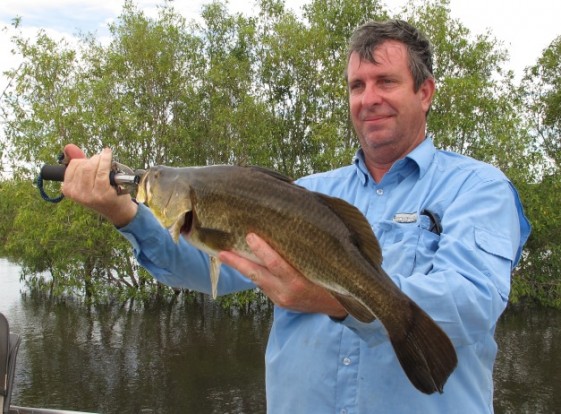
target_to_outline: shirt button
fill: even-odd
[[[380,188],[381,189],[377,189],[376,191],[377,195],[381,196],[382,195],[384,194],[384,190]]]
[[[346,356],[343,360],[343,364],[347,366],[351,364],[351,359],[347,357]]]
[[[348,411],[345,409],[341,409],[340,414],[347,414]]]

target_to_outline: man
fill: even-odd
[[[518,261],[530,230],[515,189],[505,176],[494,167],[457,154],[436,150],[430,137],[426,137],[426,118],[435,91],[430,44],[422,34],[404,21],[370,22],[358,28],[351,38],[346,72],[351,118],[361,146],[352,165],[298,180],[299,185],[344,199],[358,207],[369,220],[382,246],[383,266],[397,286],[432,316],[454,342],[459,363],[440,394],[425,395],[413,387],[402,371],[380,321],[365,324],[353,319],[327,291],[307,281],[254,234],[246,239],[263,266],[226,251],[219,255],[223,265],[218,292],[222,294],[258,286],[276,305],[266,356],[267,407],[269,413],[484,413],[493,411],[492,372],[497,348],[493,336],[497,321],[506,306],[510,285],[510,273]],[[135,204],[128,196],[118,196],[108,183],[111,152],[107,150],[89,159],[75,159],[67,168],[64,185],[65,195],[105,215],[131,243],[137,260],[159,280],[170,285],[210,292],[208,258],[182,240],[176,246],[145,206]],[[75,146],[66,147],[70,158],[84,157]]]

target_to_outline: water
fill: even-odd
[[[264,351],[272,315],[246,315],[232,314],[201,297],[194,301],[179,300],[167,303],[154,303],[143,307],[93,306],[89,307],[69,301],[49,301],[21,291],[18,268],[0,258],[0,311],[8,317],[13,331],[20,333],[22,337],[12,403],[18,405],[79,410],[106,413],[173,413],[248,414],[265,413],[264,367]],[[497,330],[497,339],[500,348],[495,375],[495,413],[500,414],[540,414],[561,413],[561,312],[541,309],[509,311],[502,317]]]
[[[533,308],[506,312],[502,317],[498,326],[496,335],[499,348],[499,352],[495,368],[495,414],[512,414],[519,413],[546,414],[561,413],[561,311],[549,309],[537,309]]]
[[[0,310],[8,319],[12,330],[22,336],[16,375],[16,385],[12,397],[12,404],[21,406],[68,409],[106,413],[214,413],[218,414],[261,413],[265,411],[264,368],[264,350],[270,326],[270,317],[229,314],[208,300],[191,301],[180,299],[174,302],[152,304],[144,307],[94,306],[89,307],[70,301],[51,301],[20,292],[18,268],[0,259]]]

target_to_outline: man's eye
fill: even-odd
[[[362,87],[362,83],[360,82],[353,82],[349,84],[349,90],[354,91],[355,91],[361,88]]]

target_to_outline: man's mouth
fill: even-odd
[[[386,120],[392,117],[392,115],[384,115],[378,114],[380,115],[374,115],[370,114],[362,117],[362,121],[365,122],[381,122]]]

